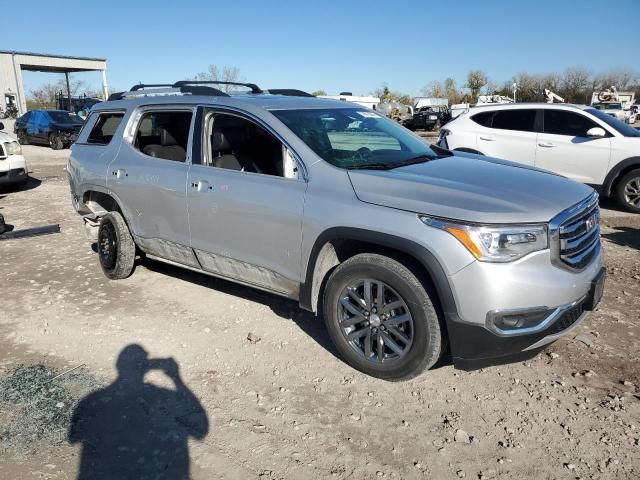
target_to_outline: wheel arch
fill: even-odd
[[[117,195],[112,191],[103,187],[95,185],[91,185],[83,190],[81,201],[81,206],[85,206],[82,210],[85,210],[89,213],[99,217],[107,213],[115,211],[121,213],[130,229],[131,227],[129,212],[122,208],[122,203]]]
[[[318,313],[320,306],[321,295],[330,272],[343,261],[359,253],[380,253],[400,261],[415,272],[428,290],[432,290],[440,311],[446,319],[453,315],[457,316],[454,297],[443,267],[433,254],[424,246],[402,237],[354,227],[333,227],[323,232],[316,240],[310,254],[306,267],[305,282],[301,284],[299,300],[301,308]]]
[[[636,169],[640,169],[640,156],[633,156],[635,157],[630,157],[616,164],[609,172],[605,178],[602,187],[602,192],[603,196],[610,197],[614,192],[618,180],[620,179],[630,171]]]

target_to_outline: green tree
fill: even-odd
[[[327,94],[325,90],[320,89],[313,92],[310,94],[317,97],[318,96],[326,96]]]
[[[486,74],[480,70],[473,70],[468,73],[465,86],[471,91],[471,97],[474,103],[477,99],[477,98],[481,90],[488,82],[488,78]]]

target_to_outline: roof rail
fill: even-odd
[[[314,97],[313,95],[307,92],[301,90],[295,89],[270,89],[266,91],[270,94],[287,96],[306,97]]]
[[[243,86],[251,89],[251,92],[255,94],[264,93],[256,84],[249,83],[222,81],[208,80],[204,81],[196,80],[184,80],[173,83],[172,87],[176,88],[180,88],[187,85],[208,85],[213,84],[226,85]]]
[[[171,84],[144,84],[140,83],[135,85],[129,90],[131,92],[136,91],[147,88],[152,87],[152,88],[157,87],[173,87],[173,85]]]

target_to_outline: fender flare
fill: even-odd
[[[607,197],[612,195],[612,188],[616,180],[621,176],[622,172],[631,168],[636,167],[640,169],[640,156],[633,156],[635,157],[630,157],[616,164],[609,172],[605,178],[602,187],[602,194]]]
[[[313,289],[314,273],[318,256],[324,245],[335,240],[352,240],[365,242],[402,252],[415,258],[427,272],[431,278],[445,319],[448,325],[451,318],[458,318],[457,310],[453,293],[446,274],[441,264],[427,248],[411,240],[393,235],[365,229],[350,227],[332,227],[321,233],[316,239],[310,253],[306,268],[305,282],[300,285],[299,305],[305,310],[314,311],[313,302]]]

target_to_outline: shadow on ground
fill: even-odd
[[[204,274],[166,264],[162,262],[148,259],[138,261],[151,271],[171,276],[175,278],[219,291],[231,295],[268,306],[275,314],[284,319],[293,321],[308,335],[321,346],[337,358],[339,358],[337,352],[331,343],[322,320],[310,312],[300,309],[297,302],[269,293]]]
[[[182,381],[178,365],[172,358],[162,359],[149,359],[147,353],[141,346],[133,344],[126,347],[121,351],[117,361],[118,377],[112,384],[88,395],[78,403],[73,413],[67,439],[71,444],[79,443],[82,447],[78,476],[78,480],[111,480],[115,479],[158,480],[185,480],[190,478],[189,438],[203,439],[210,431],[207,414],[196,397]],[[145,373],[154,370],[162,371],[173,383],[175,390],[161,388],[144,382]]]
[[[618,245],[632,248],[640,251],[640,232],[637,228],[621,226],[622,227],[616,227],[613,232],[603,233],[601,236]]]
[[[29,176],[25,184],[21,184],[11,185],[7,185],[0,187],[0,192],[7,193],[13,193],[17,192],[22,191],[32,190],[40,186],[42,182],[40,179],[33,177]],[[4,198],[7,195],[2,195],[4,196],[0,196],[0,199]]]

